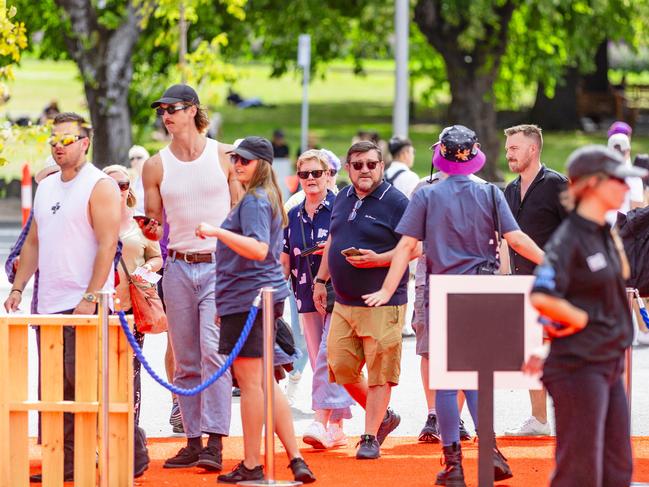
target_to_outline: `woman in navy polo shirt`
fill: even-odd
[[[217,237],[216,266],[218,274],[215,287],[215,299],[218,316],[217,323],[220,328],[219,354],[229,354],[240,336],[253,301],[262,287],[274,287],[275,318],[282,315],[284,299],[289,295],[279,259],[282,247],[282,228],[287,222],[280,191],[272,168],[273,150],[270,141],[260,137],[247,137],[229,154],[238,178],[247,192],[231,211],[220,228],[203,223],[195,230],[198,237]],[[219,475],[218,482],[235,484],[241,481],[263,479],[263,468],[260,463],[260,449],[264,410],[258,406],[263,403],[262,374],[263,341],[262,316],[260,312],[248,337],[233,365],[233,372],[241,390],[241,411],[244,440],[244,458],[230,474]],[[290,408],[279,387],[275,384],[276,431],[286,450],[295,479],[305,483],[314,482],[315,478],[300,454],[294,432]]]
[[[351,418],[350,406],[354,403],[343,387],[329,382],[326,344],[331,314],[322,315],[317,311],[313,302],[313,283],[321,261],[321,256],[313,254],[306,256],[301,255],[302,251],[320,243],[324,244],[328,237],[331,211],[335,197],[334,193],[327,189],[330,177],[328,162],[324,153],[320,150],[308,150],[301,155],[296,163],[297,171],[305,197],[303,202],[288,212],[288,225],[284,231],[284,248],[281,259],[286,277],[290,275],[292,287],[295,295],[300,321],[306,341],[309,360],[314,373],[312,385],[312,407],[315,412],[314,422],[307,428],[303,436],[303,441],[317,449],[323,449],[346,445],[347,439],[342,429],[343,418]]]
[[[554,233],[547,245],[544,261],[535,271],[536,278],[531,295],[531,302],[540,312],[545,330],[552,339],[547,359],[533,355],[526,365],[528,372],[543,371],[542,381],[553,399],[555,410],[557,444],[555,453],[556,465],[551,482],[552,487],[580,486],[607,487],[621,487],[630,485],[633,465],[630,436],[630,424],[626,397],[621,376],[624,369],[624,353],[632,343],[633,328],[625,287],[629,269],[619,238],[613,236],[605,218],[607,211],[619,208],[629,188],[624,178],[646,176],[646,170],[625,165],[620,155],[601,146],[586,146],[572,153],[568,161],[569,191],[576,208]]]

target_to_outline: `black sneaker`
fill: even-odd
[[[297,457],[292,459],[288,467],[292,472],[296,481],[300,481],[304,484],[315,482],[316,478],[306,463],[303,458]]]
[[[71,470],[64,470],[64,481],[67,482],[74,481],[74,471],[73,469]],[[42,474],[38,473],[40,474],[36,474],[30,475],[29,480],[30,483],[42,483]]]
[[[356,454],[356,459],[376,459],[380,457],[380,445],[375,436],[373,435],[365,434],[361,435],[361,439],[357,445],[359,447]]]
[[[178,453],[173,457],[166,460],[162,468],[184,468],[196,466],[198,462],[200,450],[199,450],[189,446],[180,449]]]
[[[472,438],[471,434],[468,431],[462,419],[460,419],[459,427],[460,439],[462,441],[470,441]]]
[[[242,461],[234,467],[231,473],[219,475],[216,482],[220,483],[237,484],[238,482],[247,481],[264,480],[263,468],[260,464],[252,469],[247,468]]]
[[[381,446],[385,439],[394,429],[396,429],[400,423],[401,419],[399,415],[389,408],[388,408],[385,416],[377,432],[376,439]]]
[[[437,423],[437,419],[435,414],[429,414],[427,418],[426,423],[419,434],[418,441],[422,442],[431,443],[440,443],[440,435]]]
[[[210,471],[222,471],[222,457],[221,450],[216,447],[212,446],[207,446],[202,449],[198,455],[198,461],[196,465]]]
[[[494,453],[493,457],[494,465],[494,481],[500,481],[505,480],[514,476],[511,469],[507,462],[507,460],[497,447],[494,447]]]

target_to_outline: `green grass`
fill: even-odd
[[[366,76],[354,76],[349,65],[343,62],[335,63],[329,68],[326,78],[316,77],[309,87],[310,111],[310,131],[317,136],[319,145],[330,149],[341,156],[345,154],[352,138],[359,129],[374,130],[387,140],[391,134],[391,114],[394,89],[392,63],[385,61],[368,62]],[[302,90],[300,73],[291,73],[276,79],[269,79],[269,67],[262,65],[247,65],[239,68],[240,78],[235,89],[244,97],[257,96],[272,107],[241,110],[233,107],[216,104],[209,109],[221,111],[224,122],[222,140],[229,142],[247,135],[258,135],[270,137],[274,128],[282,128],[286,133],[292,156],[296,154],[300,136],[300,121]],[[16,80],[12,85],[12,98],[2,109],[12,116],[27,115],[35,119],[46,104],[53,99],[58,100],[61,109],[87,113],[83,91],[76,66],[70,62],[57,62],[26,59],[16,73]],[[587,143],[605,143],[605,133],[587,134],[577,132],[546,132],[543,161],[551,167],[561,171],[567,157],[573,149]],[[49,152],[45,143],[10,143],[4,152],[10,163],[0,169],[3,178],[17,177],[23,163],[28,160],[38,169]],[[416,149],[415,170],[422,175],[427,174],[430,168],[430,152],[427,148],[436,140],[441,126],[419,122],[411,125],[410,134]],[[204,100],[224,100],[225,87],[205,87],[197,89]],[[633,137],[634,153],[649,152],[649,137]],[[163,145],[150,140],[137,140],[153,152]],[[512,179],[502,153],[498,164],[506,175],[506,180]],[[417,119],[430,119],[430,112],[417,107]]]

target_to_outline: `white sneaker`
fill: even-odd
[[[505,436],[548,436],[551,434],[549,422],[542,423],[533,416],[531,416],[523,422],[521,426],[515,429],[505,431]]]
[[[327,449],[331,447],[328,436],[324,426],[320,422],[314,421],[307,428],[303,436],[303,442],[311,446],[315,449]]]
[[[288,376],[285,392],[287,400],[290,406],[294,405],[296,400],[300,381],[302,375],[300,372],[296,372],[296,373]]]
[[[347,437],[342,429],[339,425],[334,423],[335,424],[329,424],[327,431],[328,440],[331,448],[332,447],[347,446],[348,442]]]

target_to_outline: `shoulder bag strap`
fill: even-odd
[[[390,177],[385,178],[387,182],[393,185],[395,180],[403,173],[407,170],[405,169],[400,169],[397,171]]]
[[[300,219],[300,227],[303,245],[303,249],[306,249],[307,246],[306,243],[304,225],[302,212],[307,210],[300,209],[298,216]],[[314,277],[312,273],[311,266],[311,262],[309,256],[303,256],[299,256],[307,260],[307,267],[311,281],[312,286],[314,283]]]
[[[129,283],[133,284],[133,282],[130,274],[128,270],[122,257],[120,255],[120,263],[127,277],[127,279],[129,282]]]
[[[502,239],[501,231],[501,224],[500,217],[497,205],[497,200],[496,193],[497,189],[495,185],[490,184],[491,188],[492,201],[493,205],[493,220],[494,218],[496,236],[498,248],[499,250]]]

